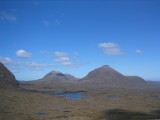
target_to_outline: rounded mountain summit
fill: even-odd
[[[52,71],[50,72],[43,77],[42,80],[46,81],[59,82],[65,82],[70,81],[68,82],[75,81],[78,79],[73,76],[69,74],[64,74],[60,72],[56,71]]]

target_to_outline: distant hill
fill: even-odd
[[[160,81],[147,81],[148,85],[150,85],[150,88],[155,89],[160,89]]]
[[[69,82],[79,80],[73,76],[69,74],[64,74],[60,72],[56,71],[52,71],[50,72],[44,76],[41,80],[45,81],[54,82]]]
[[[12,87],[18,87],[18,83],[17,80],[16,80],[14,75],[0,62],[0,86],[1,88]]]
[[[37,90],[47,90],[45,91],[49,90],[54,89],[55,91],[60,90],[60,91],[66,89],[72,89],[73,86],[77,86],[75,84],[77,83],[78,79],[79,78],[76,78],[73,76],[69,74],[64,74],[60,72],[56,71],[52,71],[48,73],[42,78],[37,80],[27,81],[20,81],[20,85],[22,88],[34,90],[36,89]]]
[[[80,81],[81,83],[90,84],[88,85],[96,88],[97,87],[105,87],[103,88],[107,87],[126,88],[143,88],[147,86],[147,84],[145,80],[137,76],[126,76],[118,72],[109,66],[107,65],[105,65],[92,71],[88,73],[88,75],[81,79]]]
[[[73,76],[69,74],[64,74],[60,72],[54,71],[52,71],[45,75],[42,79],[31,81],[26,82],[20,85],[24,88],[35,89],[43,89],[47,90],[54,89],[55,91],[60,90],[58,91],[69,90],[101,90],[107,90],[110,88],[118,88],[137,89],[141,89],[148,88],[149,85],[148,84],[143,78],[136,76],[126,76],[120,73],[109,66],[107,65],[105,65],[92,71],[88,73],[88,75],[81,79],[78,79]]]

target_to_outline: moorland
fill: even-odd
[[[0,120],[160,120],[160,86],[158,82],[148,82],[137,76],[125,76],[108,66],[103,66],[92,71],[85,77],[81,79],[78,79],[70,75],[59,72],[53,71],[47,74],[42,78],[38,80],[28,81],[17,81],[12,73],[2,64],[0,64]],[[74,98],[66,96],[61,94],[72,94]],[[78,93],[82,97],[76,98],[78,97],[73,95]]]

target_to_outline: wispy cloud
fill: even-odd
[[[42,64],[34,62],[26,62],[28,63],[24,63],[24,65],[30,68],[37,70],[42,70],[47,67],[53,67],[55,65],[51,64]]]
[[[1,62],[5,64],[11,63],[12,62],[10,58],[0,56],[0,62]]]
[[[142,51],[140,49],[136,49],[135,52],[138,54],[142,54]]]
[[[19,72],[24,71],[24,69],[40,70],[42,70],[48,67],[52,67],[55,65],[51,64],[45,64],[34,62],[23,62],[15,61],[10,58],[0,56],[0,62],[1,62],[7,66],[12,72]]]
[[[110,42],[106,42],[102,43],[99,43],[98,46],[102,48],[104,51],[106,55],[122,55],[123,53],[121,49],[119,48],[118,44]]]
[[[25,51],[26,50],[21,49],[17,51],[16,50],[16,54],[18,57],[25,58],[31,58],[32,56],[32,54]]]
[[[58,57],[64,57],[68,56],[67,53],[63,52],[54,52],[54,55]]]
[[[71,61],[64,61],[60,63],[65,66],[71,66],[69,67],[73,66],[73,63]]]
[[[57,62],[69,61],[71,59],[68,57],[59,57],[54,60]]]
[[[13,22],[17,20],[17,18],[13,13],[9,13],[5,11],[1,11],[3,12],[0,12],[0,20],[4,21]]]
[[[15,61],[14,62],[11,58],[0,56],[0,62],[4,64],[13,72],[18,72],[20,69],[20,64],[22,63]]]
[[[72,62],[68,56],[68,54],[64,52],[56,52],[53,54],[57,57],[54,61],[61,64],[63,66],[68,66],[69,67],[74,66]]]
[[[48,51],[40,51],[41,54],[44,54],[47,55],[51,53]]]
[[[2,62],[4,64],[13,64],[14,65],[19,64],[19,62],[13,61],[11,58],[5,57],[0,56],[0,62]]]
[[[48,57],[49,58],[52,56],[54,56],[48,51],[40,51],[40,53]]]

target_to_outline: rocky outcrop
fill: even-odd
[[[0,86],[1,88],[12,87],[18,87],[18,83],[17,80],[16,80],[14,75],[0,62]]]

